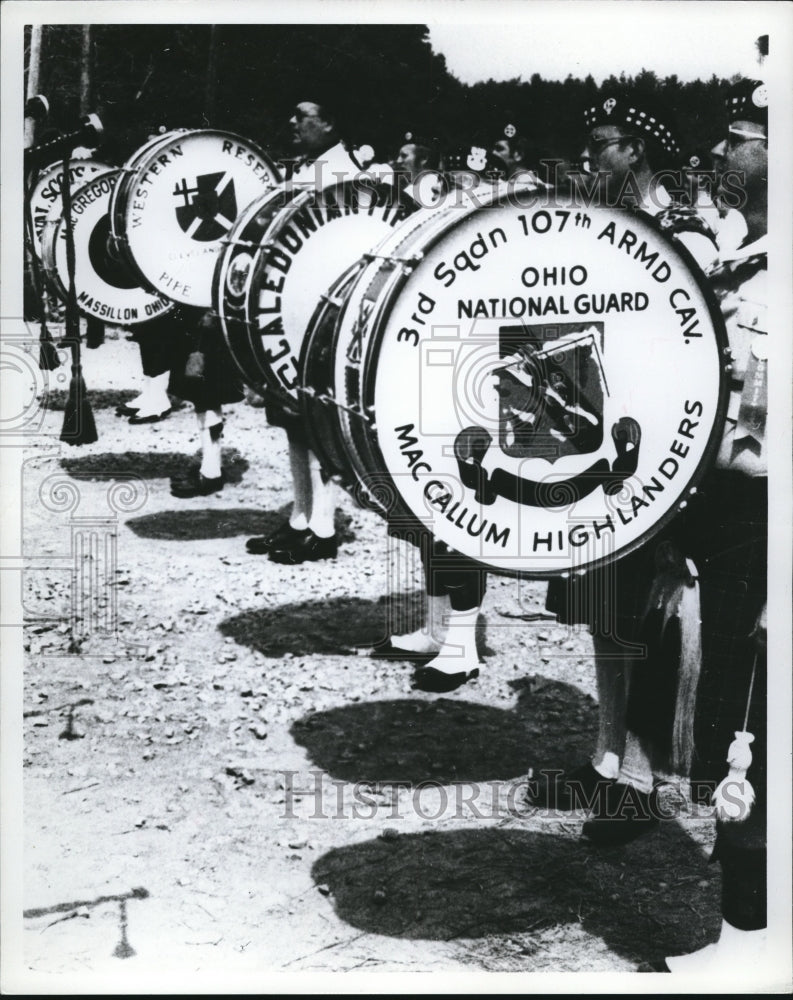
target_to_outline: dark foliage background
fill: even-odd
[[[675,110],[686,150],[707,150],[718,140],[722,126],[722,98],[729,81],[715,78],[683,83],[675,75],[661,79],[649,68],[636,77],[612,76],[599,89],[592,77],[547,81],[526,67],[525,78],[464,85],[447,71],[444,57],[433,52],[425,25],[335,24],[331,25],[95,25],[91,29],[90,88],[86,110],[99,112],[122,157],[133,151],[154,127],[223,127],[260,143],[276,157],[290,154],[287,123],[296,100],[324,101],[338,108],[350,144],[371,143],[381,160],[393,157],[406,130],[438,139],[446,148],[474,140],[489,144],[511,121],[547,154],[565,157],[578,153],[582,108],[602,89],[630,87],[669,103]],[[39,88],[52,102],[48,126],[70,131],[79,122],[81,26],[44,26]]]

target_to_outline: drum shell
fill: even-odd
[[[282,209],[300,193],[299,189],[281,186],[264,193],[248,205],[238,218],[218,258],[213,276],[212,289],[213,308],[219,317],[222,331],[232,358],[244,382],[266,398],[271,399],[269,364],[260,361],[261,353],[257,325],[249,320],[248,298],[256,260],[261,253],[274,221]],[[235,268],[247,268],[243,282],[238,288],[231,279]]]
[[[338,418],[338,409],[333,391],[333,358],[336,347],[338,323],[345,298],[350,292],[361,272],[362,263],[357,263],[346,271],[322,297],[309,324],[300,359],[301,386],[300,401],[303,420],[310,448],[319,459],[324,471],[339,478],[346,488],[351,488],[357,479],[350,462]]]

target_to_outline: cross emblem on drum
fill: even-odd
[[[175,210],[177,219],[181,228],[191,239],[201,242],[215,241],[225,235],[233,227],[237,214],[237,208],[233,178],[223,171],[195,177],[195,187],[188,187],[187,180],[183,178],[180,185],[176,185],[173,195],[184,199],[184,204],[178,205]]]

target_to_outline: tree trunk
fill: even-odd
[[[41,48],[43,29],[43,25],[31,25],[30,48],[26,94],[26,101],[38,94],[40,73]],[[33,146],[35,139],[35,119],[26,116],[24,126],[24,147]]]
[[[210,25],[210,31],[206,87],[205,92],[205,107],[204,114],[206,127],[210,127],[215,123],[216,111],[217,79],[217,25]]]
[[[82,30],[81,59],[80,92],[79,97],[79,113],[81,118],[88,114],[91,97],[91,25],[83,25]]]

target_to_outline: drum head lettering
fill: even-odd
[[[61,205],[61,186],[63,174],[63,162],[59,161],[48,166],[39,174],[30,196],[30,207],[33,226],[33,250],[41,259],[42,251],[41,243],[43,227],[51,210]],[[85,160],[72,160],[69,165],[70,187],[72,193],[96,175],[113,169],[110,165],[91,159]]]
[[[71,211],[75,252],[75,287],[78,307],[81,313],[111,323],[135,325],[172,310],[175,304],[166,297],[141,287],[137,277],[119,257],[111,235],[109,212],[111,194],[121,171],[111,169],[94,178],[73,193]],[[66,250],[66,229],[64,221],[58,210],[54,209],[45,226],[43,240],[43,260],[48,277],[56,293],[65,299],[69,283]]]
[[[725,338],[721,317],[702,277],[684,251],[661,235],[648,217],[602,209],[582,211],[560,206],[520,207],[495,204],[448,222],[423,243],[420,263],[385,286],[360,315],[359,346],[343,362],[348,371],[334,385],[342,403],[375,415],[369,438],[375,473],[390,472],[400,508],[449,545],[494,569],[545,577],[608,562],[640,544],[678,511],[713,451],[726,401],[722,369]]]
[[[298,404],[299,360],[308,325],[319,299],[342,273],[375,245],[413,210],[415,206],[399,202],[391,186],[352,181],[316,192],[306,191],[295,197],[276,216],[266,234],[264,245],[255,256],[251,279],[246,288],[246,319],[259,371],[264,374],[264,387],[289,405]]]
[[[154,289],[180,303],[206,308],[212,305],[212,279],[217,258],[241,211],[265,191],[280,181],[277,167],[265,154],[249,141],[229,133],[208,130],[177,134],[165,142],[155,142],[144,156],[140,158],[119,196],[113,219],[114,230],[145,281]]]

